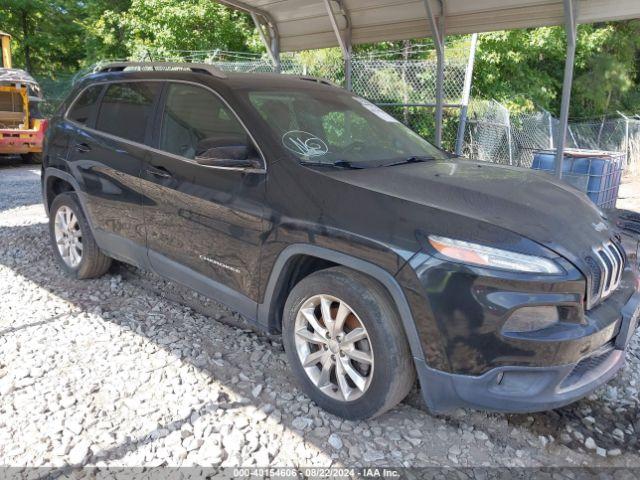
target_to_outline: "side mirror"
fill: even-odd
[[[262,161],[258,158],[252,158],[255,150],[246,145],[232,145],[230,146],[218,146],[209,148],[203,152],[196,155],[195,160],[198,164],[206,166],[212,166],[234,168],[238,168],[259,169],[263,167]]]

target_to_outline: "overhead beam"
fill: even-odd
[[[351,41],[351,20],[343,2],[338,0],[323,0],[331,25],[339,45],[344,60],[345,78],[345,88],[350,91],[352,88],[351,74],[352,70],[352,59],[351,54],[352,50]],[[344,17],[346,25],[342,30],[338,24],[332,4],[333,1],[340,7],[340,14]]]
[[[574,69],[576,45],[577,28],[576,19],[576,5],[573,0],[564,0],[564,5],[565,27],[567,38],[567,48],[565,64],[559,124],[556,140],[556,150],[555,173],[558,178],[562,178],[562,173],[564,157],[565,144],[568,126],[568,120]]]
[[[445,60],[444,56],[445,20],[445,0],[438,0],[440,10],[439,15],[436,15],[432,6],[430,0],[424,0],[424,2],[433,39],[436,47],[437,65],[436,90],[435,134],[434,142],[437,147],[441,147],[442,143],[442,134],[444,95],[444,64]]]

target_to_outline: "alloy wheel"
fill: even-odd
[[[360,397],[368,390],[373,376],[374,362],[374,355],[369,335],[363,323],[351,307],[337,297],[322,294],[314,296],[306,300],[297,313],[295,324],[295,342],[297,354],[308,377],[319,390],[332,398],[342,401],[353,401]]]
[[[77,216],[70,207],[63,205],[57,210],[55,218],[54,229],[56,243],[59,253],[66,265],[72,268],[76,268],[80,263],[82,259],[83,248],[82,239],[82,234]]]

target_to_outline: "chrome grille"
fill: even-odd
[[[587,257],[585,261],[591,270],[591,287],[588,294],[587,305],[587,309],[591,308],[601,301],[605,299],[615,291],[619,285],[622,277],[625,261],[625,257],[623,251],[614,243],[610,241],[593,249],[593,255]]]

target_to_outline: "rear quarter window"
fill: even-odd
[[[95,128],[100,131],[139,143],[144,143],[147,126],[152,121],[154,102],[161,89],[161,82],[130,82],[109,84],[101,102]]]

